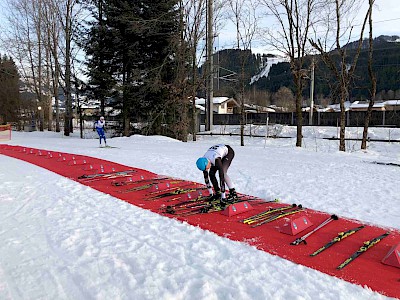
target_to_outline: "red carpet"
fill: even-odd
[[[365,286],[386,296],[400,298],[400,268],[385,264],[381,262],[392,247],[400,243],[400,230],[382,228],[369,224],[364,224],[365,228],[361,230],[314,257],[308,256],[313,252],[334,238],[340,232],[359,227],[361,223],[356,220],[344,219],[339,216],[339,220],[333,221],[306,239],[308,245],[302,244],[295,246],[289,244],[316,227],[331,215],[308,208],[303,212],[254,228],[240,222],[240,220],[272,207],[280,207],[283,203],[264,203],[260,205],[255,205],[253,210],[237,215],[228,217],[219,212],[180,217],[160,212],[160,208],[184,200],[185,194],[180,199],[170,200],[177,196],[155,200],[148,200],[149,189],[134,191],[128,191],[133,187],[146,184],[146,179],[158,178],[158,175],[144,170],[130,167],[90,157],[49,151],[18,146],[0,145],[0,154],[20,159],[44,168],[98,190],[135,205],[169,217],[178,219],[213,232],[221,236],[255,246],[259,249],[322,272],[359,285]],[[294,236],[282,233],[279,229],[289,219],[295,219],[305,215],[314,225]],[[390,230],[389,235],[340,271],[336,268],[362,246],[364,242],[382,234]],[[165,189],[167,184],[186,187],[199,185],[193,182],[178,181],[169,177],[159,181],[159,189]],[[132,184],[120,186],[116,186],[111,183],[124,181],[129,182],[142,180],[141,184]],[[95,176],[102,173],[102,177],[84,178],[79,179],[82,175]]]

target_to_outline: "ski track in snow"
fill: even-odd
[[[0,238],[0,299],[358,299],[386,299],[386,297],[367,289],[257,250],[251,246],[220,237],[210,232],[139,208],[28,163],[0,155]],[[194,167],[195,159],[203,154],[212,143],[229,143],[235,148],[236,156],[229,171],[239,191],[268,199],[278,198],[287,203],[300,203],[307,207],[389,227],[400,228],[400,190],[398,183],[400,168],[379,165],[363,162],[386,158],[394,162],[398,157],[399,145],[371,145],[367,152],[341,153],[333,150],[335,142],[307,139],[307,148],[297,149],[291,140],[246,139],[247,147],[240,147],[238,138],[226,137],[199,137],[198,143],[183,143],[166,138],[137,136],[112,139],[108,142],[122,149],[99,149],[93,146],[97,141],[75,139],[72,146],[70,139],[51,136],[47,139],[31,137],[26,133],[16,133],[11,142],[28,146],[87,155],[109,160],[161,174],[202,182],[202,175]]]

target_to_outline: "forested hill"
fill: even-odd
[[[373,67],[377,80],[377,95],[383,95],[390,92],[394,95],[400,94],[400,38],[397,36],[381,36],[374,39]],[[265,89],[273,93],[277,92],[279,88],[285,86],[293,89],[292,77],[288,63],[280,63],[272,66],[268,76],[260,78],[254,85],[256,89]],[[351,100],[364,99],[368,98],[369,94],[368,89],[370,86],[370,80],[368,76],[368,39],[363,43],[363,47],[356,69],[356,76],[353,87],[350,94]],[[331,89],[328,84],[329,79],[331,75],[318,56],[315,56],[316,63],[315,76],[315,94],[324,97],[329,97]],[[346,46],[348,49],[349,62],[351,62],[355,53],[354,48],[357,42],[353,42]],[[308,97],[308,88],[306,87],[304,91],[305,97]],[[310,62],[308,62],[304,69],[310,69]]]
[[[235,83],[234,79],[238,78],[241,71],[241,66],[243,63],[244,77],[244,81],[248,83],[247,88],[252,90],[267,91],[274,93],[278,91],[280,87],[288,87],[294,90],[291,72],[290,73],[289,63],[285,62],[272,65],[267,77],[261,77],[250,86],[250,79],[255,75],[259,74],[266,65],[271,55],[253,55],[249,50],[245,51],[228,49],[218,52],[214,60],[215,64],[220,66],[219,77],[221,78],[215,85],[215,92],[224,95],[231,95],[235,89]],[[397,36],[381,36],[374,39],[373,67],[377,80],[377,94],[381,96],[391,92],[394,95],[400,96],[400,38]],[[370,80],[368,76],[368,40],[364,40],[362,49],[356,70],[356,75],[350,95],[351,100],[355,100],[368,98],[369,94]],[[317,54],[316,54],[315,83],[315,95],[322,97],[329,97],[331,90],[328,83],[331,75]],[[353,42],[346,45],[349,57],[348,61],[351,62],[354,55],[357,42]],[[309,89],[306,85],[303,93],[305,97],[308,97]],[[310,59],[306,64],[305,69],[310,69]]]

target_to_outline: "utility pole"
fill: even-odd
[[[213,68],[213,13],[213,0],[207,0],[207,7],[207,63],[208,69],[207,67],[208,72],[207,77],[207,101],[206,110],[207,114],[206,123],[206,131],[211,131],[213,128],[213,79],[214,75]]]
[[[314,98],[314,71],[315,69],[314,58],[312,58],[311,65],[311,74],[310,91],[310,110],[309,121],[309,125],[313,125],[313,116]]]

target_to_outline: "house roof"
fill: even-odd
[[[221,104],[229,100],[233,100],[232,98],[226,97],[213,97],[213,104]],[[196,98],[195,103],[197,105],[205,105],[206,99],[202,98]]]
[[[369,104],[369,102],[367,101],[354,101],[350,106],[351,109],[368,108]],[[375,104],[374,102],[373,108],[382,108],[384,107],[384,103],[382,102],[376,102]]]
[[[340,110],[340,104],[332,104],[327,107],[327,109],[332,109],[334,111],[339,112]],[[351,103],[348,101],[347,101],[344,103],[345,107],[345,111],[348,111],[350,107]]]
[[[388,100],[383,103],[386,105],[399,105],[400,107],[400,100],[396,100],[392,99],[394,100]]]

